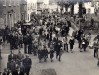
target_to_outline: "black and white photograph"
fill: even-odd
[[[99,75],[99,50],[98,52],[99,46],[99,0],[0,0],[0,75]]]

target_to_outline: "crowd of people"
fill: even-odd
[[[18,53],[19,54],[14,54],[12,50],[11,52],[12,53],[8,55],[7,69],[6,67],[4,70],[3,75],[26,75],[24,74],[29,75],[30,70],[31,68],[32,62],[31,57],[30,59],[28,55],[27,54],[25,58],[24,56],[21,52],[20,50]]]
[[[22,56],[21,49],[22,48],[24,48],[24,54],[33,54],[38,57],[40,63],[41,61],[42,63],[42,59],[44,59],[44,62],[47,62],[47,60],[49,57],[50,54],[50,58],[51,62],[53,62],[53,58],[56,54],[56,59],[58,59],[58,61],[61,61],[61,57],[64,52],[64,51],[73,53],[74,45],[75,45],[75,41],[77,40],[79,45],[78,46],[78,47],[81,53],[82,51],[86,52],[91,39],[91,35],[90,33],[86,34],[84,34],[84,30],[82,29],[77,30],[79,31],[74,31],[72,34],[72,36],[69,36],[70,26],[71,28],[71,22],[64,17],[66,16],[52,15],[42,15],[38,20],[35,26],[35,22],[37,19],[36,17],[36,20],[34,16],[33,20],[32,18],[33,24],[34,25],[29,28],[26,27],[22,28],[21,23],[19,27],[15,27],[15,28],[11,30],[10,30],[7,25],[3,31],[3,36],[2,34],[4,46],[7,40],[7,43],[10,43],[10,49],[11,53],[8,57],[7,69],[5,69],[3,75],[10,75],[8,74],[12,73],[12,75],[25,75],[23,74],[29,75],[30,67],[31,69],[32,62],[31,57],[30,59],[28,55],[26,55],[26,57],[25,59],[23,54]],[[98,49],[97,47],[98,43],[97,41],[94,45],[94,57],[98,57]],[[17,55],[12,52],[16,49],[20,50],[19,51],[19,53]],[[40,23],[37,23],[38,22]]]

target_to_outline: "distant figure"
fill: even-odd
[[[45,45],[43,50],[42,50],[44,58],[44,62],[46,62],[48,57],[48,51]]]
[[[54,53],[54,49],[52,45],[50,47],[50,53],[49,51],[51,62],[53,61]]]
[[[16,63],[13,59],[10,61],[8,61],[7,66],[8,70],[10,70],[12,74],[16,71]]]
[[[70,47],[70,51],[73,52],[72,50],[74,45],[74,40],[71,36],[71,39],[69,41]]]
[[[94,57],[98,58],[98,42],[96,42],[98,41],[94,42]]]
[[[8,61],[9,61],[13,60],[11,59],[16,60],[16,56],[13,52],[12,50],[8,56]]]

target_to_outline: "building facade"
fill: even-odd
[[[83,3],[83,8],[84,6],[86,10],[86,14],[91,13],[89,14],[94,14],[95,12],[95,11],[99,10],[99,1],[98,0],[96,1],[97,0],[89,1],[91,0],[88,1]],[[77,2],[74,6],[74,14],[78,14],[79,10],[79,2]],[[70,11],[70,8],[67,10]]]
[[[21,20],[20,11],[20,0],[3,0],[3,13],[4,25],[8,25],[10,28],[14,26],[14,24]]]
[[[37,14],[37,0],[27,0],[27,7],[26,5],[27,10],[26,8],[27,13],[26,18],[26,22],[29,22],[31,20],[31,16],[33,13]]]
[[[37,12],[38,14],[42,12],[47,10],[48,12],[49,6],[49,0],[41,0],[43,1],[39,0],[37,2]]]
[[[58,11],[56,12],[60,12],[60,6],[56,3],[50,3],[49,6],[49,12],[52,13]]]
[[[27,7],[26,9],[27,5],[27,2],[25,0],[21,0],[20,7],[21,20],[21,21],[25,21],[27,18],[26,19],[27,13]]]

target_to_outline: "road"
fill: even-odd
[[[32,55],[30,55],[30,57],[32,60],[32,68],[30,74],[33,75],[42,75],[40,74],[42,69],[55,69],[55,70],[57,74],[58,75],[98,75],[99,73],[99,67],[97,67],[97,58],[96,60],[93,56],[93,50],[89,49],[87,49],[87,52],[79,52],[79,49],[77,47],[78,45],[76,44],[74,48],[73,53],[69,52],[69,53],[64,52],[64,54],[62,56],[61,62],[60,62],[54,58],[54,62],[50,62],[50,60],[49,58],[47,62],[45,62],[39,63],[39,61],[37,57]],[[2,67],[2,71],[6,66],[7,62],[7,58],[8,54],[2,54],[3,59],[2,59],[1,63]],[[21,50],[22,52],[24,51],[22,50]],[[16,52],[17,54],[17,49]]]
[[[64,54],[62,56],[61,62],[59,62],[54,56],[54,61],[52,62],[51,63],[49,58],[47,62],[45,62],[39,63],[39,61],[37,57],[32,55],[30,55],[30,57],[32,60],[32,66],[31,70],[30,75],[45,75],[40,73],[42,72],[43,68],[44,70],[51,69],[56,70],[54,71],[58,74],[56,75],[99,75],[99,67],[97,67],[97,58],[96,60],[93,56],[93,49],[87,49],[87,52],[81,52],[79,51],[77,41],[76,44],[74,46],[73,53],[69,52],[69,53],[64,52]],[[1,61],[1,71],[3,71],[3,70],[7,65],[6,66],[7,62],[8,54],[10,53],[9,46],[10,45],[6,45],[6,46],[2,51],[2,57],[3,59]],[[14,50],[15,53],[18,53],[18,50]],[[21,50],[22,52],[23,54],[23,49]],[[49,75],[48,73],[47,75]]]

